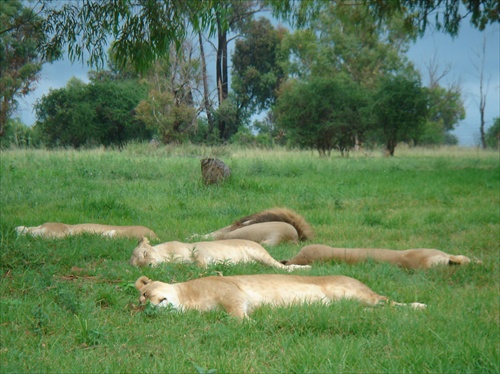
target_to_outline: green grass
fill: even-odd
[[[415,150],[398,147],[395,158],[384,158],[373,152],[342,158],[320,159],[315,153],[230,148],[163,147],[155,149],[135,143],[121,151],[88,150],[82,151],[7,150],[0,153],[1,178],[0,265],[0,361],[2,373],[25,372],[73,373],[90,372],[196,373],[275,372],[423,372],[498,373],[500,369],[500,320],[499,297],[500,275],[500,165],[498,153],[466,149]],[[426,271],[406,271],[387,264],[320,264],[298,273],[315,275],[342,274],[360,279],[377,292],[402,302],[420,301],[430,306],[424,311],[386,307],[366,310],[355,302],[346,301],[327,306],[313,304],[274,309],[266,306],[254,312],[251,321],[238,322],[221,311],[176,313],[149,307],[137,310],[138,294],[132,284],[141,274],[162,281],[182,281],[221,272],[225,275],[277,272],[257,264],[231,266],[220,264],[201,269],[189,264],[168,264],[155,268],[136,269],[127,264],[136,241],[125,239],[109,239],[88,235],[57,240],[15,236],[14,226],[34,226],[50,220],[71,223],[95,222],[122,225],[148,225],[163,241],[182,240],[193,234],[213,231],[242,216],[275,206],[285,206],[302,213],[315,229],[316,237],[308,242],[347,247],[412,248],[434,248],[483,260],[483,265],[437,268]],[[232,168],[232,180],[221,186],[204,187],[201,182],[199,158],[216,155]],[[268,251],[279,260],[292,257],[303,245],[283,244]]]

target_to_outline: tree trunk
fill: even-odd
[[[480,101],[480,131],[481,145],[483,149],[486,149],[487,147],[486,139],[484,130],[485,126],[484,111],[485,113],[485,99],[482,95]]]
[[[199,41],[200,47],[200,54],[202,62],[202,69],[204,97],[204,106],[208,124],[208,134],[213,135],[214,125],[212,114],[212,107],[209,98],[208,76],[207,75],[206,60],[204,52],[202,36],[201,32],[198,32]]]
[[[7,112],[9,107],[9,103],[7,99],[6,94],[3,100],[0,104],[0,136],[1,138],[4,134],[8,116],[7,117]]]
[[[397,143],[398,142],[393,139],[388,139],[386,145],[385,156],[389,156],[393,157]]]
[[[227,68],[227,33],[219,29],[218,34],[218,44],[216,64],[217,85],[219,102],[219,107],[228,96]],[[225,120],[219,118],[218,121],[219,135],[221,140],[225,141],[228,137],[227,124]]]
[[[484,115],[486,103],[486,95],[483,84],[484,84],[484,65],[486,50],[486,39],[484,36],[483,40],[482,51],[482,56],[481,65],[479,69],[479,76],[480,74],[479,80],[480,100],[479,104],[480,118],[480,133],[481,145],[483,149],[487,148],[485,133],[484,129],[485,125]]]

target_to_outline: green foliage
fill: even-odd
[[[37,80],[44,61],[40,56],[36,48],[38,43],[43,39],[43,35],[35,30],[41,19],[31,8],[24,5],[20,0],[0,1],[0,138],[4,135],[6,123],[9,118],[16,110],[18,97],[25,96],[35,88],[34,84]]]
[[[280,43],[287,31],[283,29],[275,29],[269,20],[261,17],[258,21],[250,21],[244,29],[243,38],[237,40],[232,57],[232,86],[239,109],[245,113],[252,113],[268,109],[275,103],[278,88],[285,75],[281,66],[287,56],[280,55]]]
[[[497,148],[497,150],[500,146],[500,117],[496,117],[498,118],[494,118],[492,126],[487,129],[485,136],[486,144],[491,148]]]
[[[228,139],[232,137],[238,130],[239,124],[240,126],[239,119],[240,119],[237,105],[233,96],[231,96],[223,101],[213,113],[214,120],[219,126],[218,131],[219,135],[224,132],[222,139]]]
[[[165,144],[173,142],[184,142],[196,129],[196,119],[198,112],[195,105],[193,92],[198,91],[198,83],[201,79],[199,61],[192,57],[193,53],[190,44],[186,42],[183,46],[183,53],[171,53],[170,58],[157,60],[144,78],[149,90],[147,99],[141,101],[136,109],[138,119],[144,122],[148,128],[157,133],[160,140]]]
[[[307,29],[303,30],[299,29],[292,33],[287,34],[283,39],[281,46],[284,54],[288,55],[289,58],[283,62],[284,69],[290,78],[305,80],[317,71],[318,73],[322,70],[316,68],[317,64],[321,62],[320,55],[320,45],[314,29]]]
[[[460,120],[465,119],[465,110],[463,101],[461,97],[461,93],[458,87],[451,87],[450,89],[446,89],[438,85],[428,88],[428,99],[430,104],[428,117],[429,121],[441,125],[444,131],[449,131],[453,130]]]
[[[67,146],[78,148],[83,146],[110,145],[116,145],[121,146],[127,142],[136,139],[142,140],[150,138],[151,132],[147,130],[142,122],[133,116],[133,111],[141,99],[145,97],[145,87],[134,81],[122,81],[100,80],[86,84],[73,77],[64,88],[52,90],[35,104],[35,108],[37,116],[37,121],[35,127],[40,134],[45,144],[50,147]]]
[[[412,0],[404,0],[396,2],[382,2],[378,1],[364,0],[369,7],[370,11],[378,18],[386,18],[391,16],[395,13],[402,12],[407,29],[416,30],[422,35],[425,31],[429,23],[434,25],[437,30],[442,30],[454,36],[458,33],[460,24],[467,15],[471,15],[471,24],[480,30],[484,30],[485,26],[489,24],[494,24],[499,22],[499,5],[497,1],[485,0],[464,1],[460,2],[452,0],[429,0],[416,2]]]
[[[168,92],[150,91],[148,99],[140,102],[136,109],[138,119],[145,123],[148,128],[158,133],[159,137],[164,144],[175,142],[184,142],[187,138],[188,132],[193,130],[193,124],[196,120],[196,111],[193,107],[177,101],[173,95]]]
[[[388,154],[393,156],[398,142],[411,140],[419,137],[427,115],[427,97],[426,92],[421,86],[419,80],[412,80],[402,76],[388,76],[381,80],[376,93],[376,98],[374,102],[374,112],[376,117],[377,125],[376,130],[384,143]]]
[[[498,289],[500,270],[498,233],[500,229],[498,151],[449,148],[431,150],[400,147],[397,158],[383,158],[378,152],[366,156],[355,152],[348,158],[321,158],[311,151],[259,150],[229,146],[215,148],[170,145],[154,149],[146,144],[129,144],[122,150],[3,150],[0,159],[0,204],[2,211],[0,222],[0,352],[3,372],[96,372],[187,373],[210,371],[219,373],[304,372],[419,372],[498,373]],[[137,307],[139,294],[132,285],[140,275],[168,282],[178,282],[215,274],[219,270],[225,275],[277,273],[259,264],[213,265],[205,269],[189,264],[169,264],[155,267],[135,268],[128,263],[136,240],[85,235],[58,240],[15,236],[15,225],[36,225],[48,221],[141,224],[153,228],[162,241],[182,240],[195,233],[207,233],[244,216],[274,206],[285,206],[300,212],[316,230],[313,241],[267,248],[275,259],[291,258],[304,244],[321,243],[339,247],[434,248],[483,260],[483,264],[438,268],[422,271],[407,271],[388,264],[370,262],[354,265],[335,263],[315,264],[311,270],[296,272],[302,275],[346,275],[362,280],[375,291],[402,302],[421,301],[430,306],[424,311],[387,307],[367,309],[350,300],[329,305],[309,304],[283,308],[262,307],[254,312],[250,321],[238,322],[222,311],[181,313],[157,308]],[[232,169],[231,183],[209,189],[201,184],[199,157],[220,156]]]
[[[428,102],[428,109],[427,120],[421,132],[414,134],[414,143],[425,145],[452,144],[457,141],[450,137],[450,131],[453,130],[458,123],[465,118],[465,109],[460,90],[458,86],[453,86],[447,89],[436,84],[431,83],[431,87],[427,88]]]
[[[113,41],[112,52],[119,66],[124,66],[128,61],[139,71],[146,71],[157,58],[168,56],[172,44],[179,50],[188,32],[187,22],[195,30],[207,30],[211,36],[215,30],[215,22],[211,11],[216,2],[211,0],[202,2],[194,1],[174,0],[164,1],[160,4],[153,2],[145,2],[137,3],[131,0],[106,2],[86,0],[81,3],[67,2],[60,6],[56,6],[45,0],[45,21],[42,26],[43,32],[51,37],[39,47],[45,55],[50,57],[58,48],[67,47],[69,57],[73,60],[88,57],[90,66],[103,66],[109,35]]]
[[[37,133],[34,129],[23,124],[19,118],[12,118],[8,119],[5,127],[4,134],[0,139],[0,148],[17,147],[25,148],[28,147],[36,147],[40,145],[39,137]]]
[[[275,110],[278,126],[284,129],[291,144],[303,147],[316,149],[322,156],[329,155],[334,148],[338,148],[342,152],[347,151],[354,146],[356,134],[365,132],[366,120],[363,114],[363,110],[367,105],[366,99],[363,95],[361,88],[347,78],[338,76],[331,79],[325,78],[313,78],[306,82],[290,82],[283,86]]]
[[[396,13],[389,21],[382,23],[378,22],[376,17],[372,16],[367,8],[355,4],[340,6],[331,3],[322,13],[314,25],[319,36],[318,41],[320,54],[312,74],[326,76],[340,72],[350,77],[354,82],[368,88],[373,88],[380,76],[391,74],[404,74],[408,76],[416,76],[417,74],[405,55],[410,42],[413,38],[413,34],[404,31],[400,17]]]
[[[471,14],[471,24],[481,31],[489,24],[499,23],[499,4],[495,1],[487,0],[465,1],[460,2],[452,0],[434,0],[418,1],[410,0],[392,1],[362,0],[364,7],[369,10],[371,16],[381,22],[389,20],[395,15],[403,19],[406,32],[424,34],[429,24],[433,25],[439,30],[445,31],[453,36],[457,34],[461,23],[467,16]],[[329,2],[321,0],[288,1],[278,0],[264,0],[272,8],[274,16],[290,21],[294,25],[301,27],[317,19]],[[352,1],[335,1],[339,8],[352,5]]]

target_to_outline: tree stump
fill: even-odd
[[[201,164],[202,180],[205,185],[218,184],[224,181],[230,177],[231,172],[229,167],[225,163],[218,159],[211,158],[208,158],[200,160]]]

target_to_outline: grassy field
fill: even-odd
[[[500,373],[500,260],[500,154],[472,149],[413,150],[398,147],[395,158],[384,158],[375,152],[322,159],[312,152],[269,151],[231,148],[153,147],[133,144],[122,151],[87,150],[83,151],[6,150],[0,153],[1,179],[0,268],[0,361],[2,373],[26,372],[71,373],[94,372],[188,373],[423,372]],[[327,306],[313,304],[274,309],[267,306],[256,311],[251,320],[240,323],[221,311],[176,313],[152,308],[137,308],[139,294],[132,285],[141,274],[162,281],[183,281],[221,272],[225,275],[278,272],[257,264],[231,266],[221,264],[202,269],[192,265],[178,264],[139,269],[127,264],[136,241],[126,239],[109,239],[88,235],[57,240],[15,236],[15,225],[35,226],[47,221],[74,223],[92,222],[122,225],[146,225],[155,231],[163,241],[183,240],[195,233],[205,233],[227,225],[239,217],[275,206],[292,208],[304,216],[315,229],[316,236],[305,244],[320,243],[339,247],[434,248],[483,260],[483,264],[408,272],[391,265],[372,262],[357,265],[323,264],[296,273],[316,275],[341,274],[358,278],[377,292],[403,302],[419,301],[429,305],[425,311],[388,307],[366,309],[351,300]],[[232,180],[221,186],[202,186],[199,158],[216,155],[232,168]],[[292,257],[303,245],[284,244],[267,250],[278,260]]]

